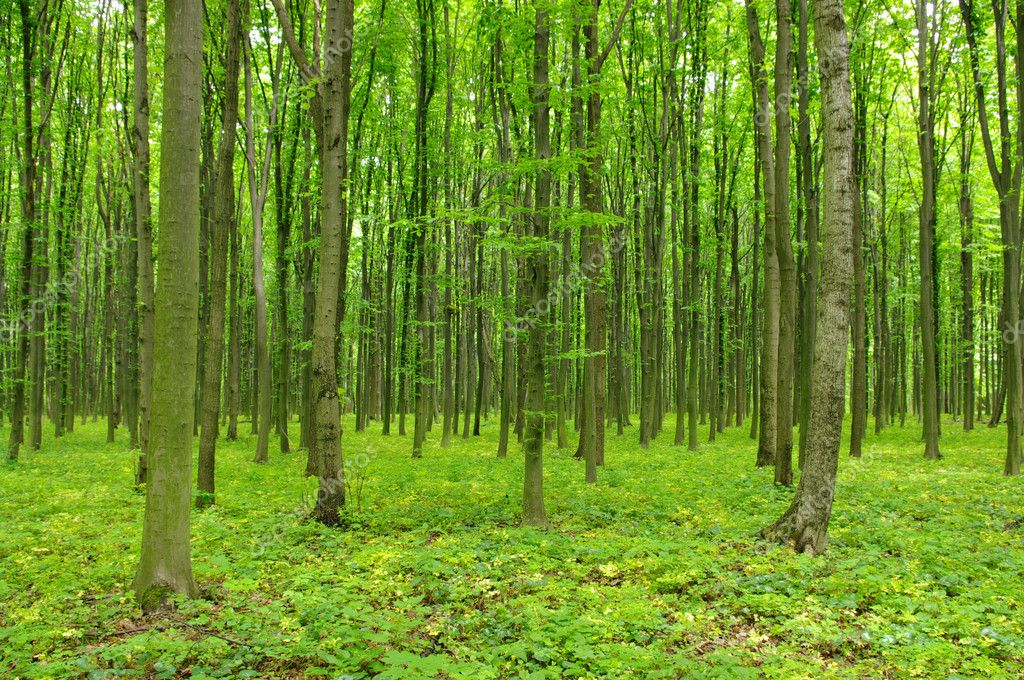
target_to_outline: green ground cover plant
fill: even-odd
[[[135,454],[122,444],[105,444],[102,425],[90,425],[0,468],[0,676],[35,678],[193,677],[469,678],[1018,677],[1024,672],[1024,504],[1020,478],[1003,478],[997,464],[1006,434],[984,427],[967,434],[947,423],[942,460],[924,461],[915,429],[891,429],[867,438],[862,460],[841,456],[829,551],[813,559],[755,536],[786,506],[793,491],[773,486],[771,469],[753,468],[754,443],[735,429],[693,453],[658,441],[647,451],[609,431],[607,461],[597,486],[576,483],[582,464],[567,451],[550,451],[545,471],[550,528],[520,528],[521,460],[494,457],[495,427],[485,427],[481,439],[456,439],[447,451],[428,444],[421,460],[410,460],[404,437],[380,437],[377,431],[345,434],[349,504],[341,531],[305,521],[316,483],[303,477],[305,454],[273,455],[268,465],[252,465],[253,436],[220,444],[217,505],[192,514],[192,561],[202,597],[180,601],[171,613],[141,615],[130,588],[139,548],[143,495],[132,487]]]

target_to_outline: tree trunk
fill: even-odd
[[[141,556],[133,587],[143,611],[161,608],[171,594],[198,595],[191,569],[190,526],[192,443],[196,365],[198,296],[199,176],[200,117],[202,105],[202,9],[199,0],[165,0],[164,110],[162,114],[159,249],[162,271],[155,299],[154,372],[151,420],[151,442]]]
[[[19,0],[19,6],[22,29],[22,150],[24,190],[22,194],[23,243],[22,252],[21,282],[17,310],[26,310],[31,302],[37,213],[35,199],[36,174],[35,137],[36,133],[33,119],[34,55],[34,9],[28,0]],[[20,446],[24,441],[25,407],[25,385],[26,369],[29,358],[30,333],[27,324],[19,322],[17,330],[18,336],[18,351],[14,359],[13,390],[10,431],[7,457],[11,462],[18,459]]]
[[[202,396],[200,440],[197,485],[199,493],[196,500],[198,508],[215,502],[215,456],[219,425],[224,348],[226,292],[229,236],[235,215],[234,157],[239,94],[238,85],[242,24],[238,0],[227,0],[225,22],[227,28],[225,66],[224,103],[221,134],[218,149],[214,213],[211,237],[210,268],[210,303]]]
[[[427,125],[430,105],[436,80],[436,43],[431,39],[432,33],[429,27],[434,19],[434,5],[432,0],[417,0],[418,34],[418,64],[415,120],[414,187],[414,216],[416,220],[416,266],[415,299],[417,330],[416,346],[414,435],[412,457],[421,457],[428,424],[431,416],[430,393],[434,381],[432,352],[430,352],[427,267],[428,252],[427,247],[433,240],[427,237],[430,226],[428,219],[428,190]]]
[[[761,38],[759,20],[753,3],[748,0],[746,7],[748,34],[751,50],[751,73],[755,104],[755,135],[763,187],[764,225],[764,285],[762,303],[764,313],[760,362],[759,439],[757,467],[771,466],[776,462],[779,354],[780,292],[780,274],[776,248],[777,232],[775,224],[776,200],[776,186],[775,159],[772,151],[771,104],[768,93],[764,46]]]
[[[1024,404],[1024,383],[1021,379],[1020,263],[1021,229],[1019,218],[1021,160],[1011,157],[1006,68],[1005,24],[1007,17],[1006,0],[993,3],[994,30],[996,46],[997,100],[1000,152],[997,158],[987,113],[986,97],[973,14],[973,3],[969,0],[961,0],[960,7],[968,42],[977,110],[990,176],[999,198],[999,208],[1003,269],[1003,297],[998,328],[1003,340],[1002,362],[1003,384],[998,392],[1005,394],[1007,426],[1007,452],[1004,469],[1006,475],[1020,475],[1021,455],[1020,435]],[[997,395],[990,423],[998,423],[1002,399]],[[1018,146],[1024,139],[1024,121],[1018,117]],[[1017,60],[1018,81],[1024,66],[1024,62],[1018,49]],[[1024,47],[1024,32],[1017,30],[1018,47]],[[1018,17],[1024,12],[1018,5]]]
[[[149,449],[149,440],[153,374],[154,314],[155,289],[152,246],[153,236],[149,184],[150,162],[149,135],[149,104],[147,58],[147,0],[134,0],[133,47],[133,111],[132,146],[134,153],[133,176],[133,195],[138,264],[139,334],[139,390],[140,442],[141,451],[136,472],[136,483],[140,484],[146,480],[146,455]]]
[[[960,267],[962,300],[960,338],[962,407],[963,413],[963,430],[973,431],[975,415],[975,358],[976,348],[974,340],[974,288],[973,255],[974,214],[971,178],[974,125],[969,107],[970,97],[968,92],[961,97],[960,119],[961,127],[959,198],[958,202],[961,237]]]
[[[543,455],[545,412],[545,325],[535,318],[528,331],[528,409],[524,439],[525,460],[523,506],[523,524],[528,525],[547,525],[543,493]],[[537,7],[535,14],[533,77],[533,90],[534,150],[537,163],[534,213],[531,217],[532,235],[535,239],[546,239],[548,234],[549,213],[551,192],[551,174],[547,164],[551,154],[548,78],[549,24],[548,9]],[[548,253],[545,248],[535,248],[530,252],[528,270],[531,310],[537,312],[548,296]]]
[[[323,107],[323,132],[320,146],[322,165],[320,267],[313,332],[312,364],[315,423],[314,427],[313,452],[319,479],[319,490],[313,515],[316,520],[328,526],[336,526],[342,521],[339,513],[345,502],[344,473],[342,464],[340,411],[335,358],[335,339],[340,322],[338,304],[343,254],[348,245],[344,235],[347,203],[344,191],[347,168],[347,146],[353,18],[353,0],[327,0],[325,43],[341,53],[326,61],[321,88]]]
[[[269,438],[272,421],[272,402],[273,398],[267,324],[267,308],[263,266],[263,212],[266,198],[272,134],[276,121],[278,90],[277,86],[278,76],[274,77],[268,137],[266,149],[258,178],[253,123],[251,50],[247,49],[245,61],[246,90],[245,95],[246,139],[246,152],[249,190],[253,227],[253,283],[255,302],[254,317],[254,340],[255,346],[257,406],[255,413],[258,421],[257,442],[254,462],[263,463],[268,461]],[[280,69],[280,58],[277,66],[272,68]]]
[[[817,319],[817,338],[812,376],[811,409],[807,441],[808,448],[799,486],[791,506],[775,524],[763,532],[766,537],[790,544],[798,553],[823,554],[828,544],[827,530],[832,509],[842,425],[844,388],[849,332],[849,314],[852,277],[852,232],[855,186],[853,168],[853,118],[849,76],[849,53],[842,2],[838,0],[818,0],[815,6],[814,24],[822,93],[823,146],[824,164],[822,238],[822,271]]]
[[[934,97],[934,54],[931,54],[933,25],[924,0],[918,0],[916,9],[918,40],[918,144],[922,176],[921,205],[919,216],[920,315],[922,352],[922,380],[923,436],[925,443],[925,458],[936,459],[941,457],[938,440],[939,433],[938,371],[936,330],[937,326],[935,302],[934,245],[936,221],[936,172],[932,105]]]
[[[795,351],[796,274],[789,218],[789,173],[791,144],[790,140],[791,124],[790,111],[792,70],[790,55],[792,43],[791,20],[791,6],[789,0],[776,0],[778,32],[776,43],[775,74],[775,111],[776,133],[775,158],[775,213],[776,251],[779,269],[779,324],[777,382],[777,413],[775,463],[775,483],[788,486],[792,484],[793,402],[793,382]]]
[[[799,26],[797,59],[798,103],[798,152],[801,165],[801,193],[806,249],[803,261],[802,295],[799,367],[797,392],[801,398],[797,406],[800,437],[799,444],[799,458],[801,467],[803,461],[810,410],[810,389],[816,332],[815,327],[819,272],[819,210],[813,159],[814,154],[811,139],[810,102],[810,88],[808,63],[809,21],[808,0],[798,0]]]

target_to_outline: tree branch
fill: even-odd
[[[626,0],[618,18],[609,41],[600,54],[595,65],[595,70],[600,71],[604,62],[619,39],[625,18],[632,6],[634,0]],[[276,3],[280,0],[274,0]]]
[[[292,56],[299,68],[302,79],[306,83],[319,76],[319,71],[310,63],[295,36],[294,30],[286,9],[281,0],[271,0],[274,7],[280,23],[284,39]]]

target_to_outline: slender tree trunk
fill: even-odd
[[[701,358],[700,337],[700,302],[701,298],[700,279],[700,235],[701,230],[699,204],[700,190],[699,172],[704,106],[704,97],[707,75],[707,51],[706,30],[708,22],[707,8],[702,4],[698,9],[696,33],[693,39],[690,59],[692,66],[689,106],[688,133],[683,135],[686,140],[686,162],[688,166],[686,188],[684,222],[689,227],[684,229],[689,247],[688,262],[687,300],[691,308],[687,322],[688,337],[687,416],[688,450],[695,451],[698,447],[697,431],[700,382],[698,377]]]
[[[433,240],[427,236],[431,226],[428,221],[428,195],[427,120],[436,80],[437,50],[431,28],[434,18],[434,0],[417,0],[418,34],[419,48],[415,121],[414,191],[415,217],[417,221],[415,301],[417,326],[416,361],[414,389],[415,393],[414,435],[412,457],[421,457],[428,424],[431,417],[430,394],[434,382],[433,369],[433,354],[430,346],[427,272],[428,246]]]
[[[539,321],[530,325],[528,345],[528,410],[524,441],[525,459],[523,509],[523,523],[527,525],[545,525],[547,521],[543,493],[543,455],[545,411],[545,326]],[[551,173],[547,166],[551,153],[549,134],[550,122],[548,83],[549,18],[547,9],[538,7],[535,12],[533,75],[533,89],[534,151],[537,162],[535,202],[531,223],[533,238],[547,238],[551,189]],[[531,309],[537,311],[548,294],[548,254],[546,249],[536,248],[530,253],[528,269]]]
[[[933,103],[934,99],[934,80],[931,74],[934,62],[932,51],[932,23],[924,0],[919,0],[916,7],[918,40],[918,142],[922,176],[922,202],[919,214],[920,317],[921,329],[922,355],[923,436],[925,443],[925,459],[940,459],[939,442],[938,364],[936,330],[937,326],[935,302],[934,245],[936,221],[936,180]]]
[[[35,138],[36,132],[33,118],[34,58],[34,9],[28,0],[19,0],[19,6],[21,22],[22,54],[22,178],[25,187],[22,193],[23,244],[22,251],[21,284],[18,297],[18,313],[28,308],[31,302],[37,213],[35,200],[36,172]],[[18,460],[20,446],[24,441],[25,409],[25,387],[26,367],[29,360],[30,333],[26,324],[20,322],[18,330],[18,352],[14,360],[13,391],[10,431],[7,456],[10,461]]]
[[[230,255],[229,288],[230,326],[228,352],[227,400],[228,424],[227,439],[233,441],[237,439],[241,392],[241,331],[242,315],[240,307],[240,238],[237,221],[237,216],[233,216],[230,225],[229,243]]]
[[[763,186],[763,201],[765,218],[764,257],[764,286],[762,304],[764,313],[760,361],[759,440],[757,467],[775,465],[777,448],[778,401],[777,396],[779,364],[780,282],[779,264],[776,252],[777,231],[775,226],[776,200],[776,185],[775,161],[772,149],[771,110],[765,65],[765,49],[761,38],[759,21],[754,5],[748,0],[746,7],[748,33],[751,49],[751,72],[755,103],[755,134]]]
[[[263,463],[268,461],[269,438],[272,421],[272,391],[271,368],[267,326],[267,308],[263,266],[263,213],[266,197],[271,145],[271,139],[267,140],[266,149],[258,178],[252,112],[252,86],[251,51],[247,49],[245,63],[246,152],[250,200],[253,225],[253,283],[255,302],[254,317],[254,331],[257,389],[258,400],[255,413],[258,417],[257,443],[254,462]],[[268,135],[272,135],[276,122],[277,104],[277,83],[279,76],[275,76]],[[280,70],[280,57],[276,68]]]
[[[799,444],[799,460],[802,468],[810,410],[810,390],[816,332],[815,327],[819,272],[819,211],[814,169],[814,153],[811,140],[810,101],[810,88],[808,63],[809,21],[808,0],[798,0],[799,26],[797,57],[798,105],[798,152],[801,165],[801,193],[805,230],[806,250],[803,262],[803,290],[801,314],[799,369],[797,394],[801,397],[797,406],[800,437]]]
[[[987,164],[992,181],[998,195],[1003,267],[1003,295],[998,326],[1003,342],[1002,362],[1003,380],[994,404],[990,424],[998,423],[1004,396],[1007,421],[1007,452],[1004,469],[1006,475],[1020,475],[1021,453],[1020,438],[1024,404],[1024,382],[1021,378],[1020,263],[1021,231],[1019,208],[1022,159],[1012,157],[1007,87],[1005,29],[1008,12],[1007,0],[993,3],[994,29],[996,48],[995,63],[997,74],[997,98],[999,153],[997,157],[989,122],[985,91],[971,0],[961,0],[960,7],[968,43],[979,125],[983,140]],[[1018,50],[1017,59],[1018,86],[1024,66],[1024,60]],[[1024,120],[1018,117],[1018,146],[1024,139]],[[1018,48],[1024,47],[1024,32],[1017,30]],[[1024,13],[1018,2],[1018,18]]]
[[[204,371],[204,386],[202,392],[201,422],[197,486],[197,507],[203,507],[215,501],[215,456],[219,425],[224,348],[226,294],[229,236],[235,215],[234,156],[236,144],[235,133],[237,124],[239,97],[238,85],[242,23],[238,0],[227,0],[225,22],[227,28],[225,66],[224,103],[221,134],[218,149],[214,213],[211,237],[210,266],[210,308]]]
[[[133,112],[132,145],[134,154],[133,175],[133,194],[138,263],[139,335],[139,381],[140,453],[136,474],[136,483],[140,484],[146,480],[146,455],[149,449],[149,439],[153,373],[154,303],[153,233],[149,187],[150,160],[149,139],[149,104],[147,58],[147,0],[134,0],[133,46]]]
[[[775,111],[776,133],[775,158],[775,212],[776,252],[779,268],[779,326],[777,380],[777,413],[775,461],[775,483],[788,486],[792,484],[793,404],[793,378],[795,365],[796,315],[796,275],[792,239],[790,233],[789,206],[790,196],[789,183],[791,119],[790,113],[792,70],[790,55],[792,44],[790,0],[776,0],[778,30],[776,42],[775,77]]]
[[[457,245],[453,228],[453,219],[449,216],[445,217],[445,284],[443,300],[444,314],[443,339],[444,345],[442,364],[442,429],[441,448],[449,447],[456,424],[455,391],[455,352],[454,341],[456,318],[452,290],[455,284],[454,271],[454,255]],[[446,52],[446,99],[444,133],[444,203],[446,211],[454,211],[452,132],[454,114],[454,88],[455,54],[454,39],[450,28],[449,7],[447,3],[443,6]]]
[[[973,431],[975,415],[975,357],[976,349],[974,335],[974,277],[973,250],[974,216],[971,176],[974,135],[973,121],[969,109],[969,93],[965,93],[962,98],[960,119],[961,127],[959,198],[958,202],[961,236],[960,264],[962,304],[961,309],[960,349],[961,359],[961,382],[963,413],[963,430]]]

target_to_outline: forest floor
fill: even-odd
[[[756,533],[784,510],[793,491],[774,487],[770,470],[753,469],[755,446],[742,429],[729,431],[695,453],[671,447],[671,416],[658,442],[645,452],[635,444],[635,428],[620,438],[608,432],[607,459],[595,487],[583,484],[583,467],[569,452],[546,447],[546,494],[550,529],[520,529],[522,459],[517,446],[505,461],[495,458],[497,425],[486,426],[483,438],[457,439],[446,451],[430,440],[421,460],[410,460],[411,438],[379,436],[379,423],[360,434],[347,422],[344,445],[351,475],[349,527],[342,532],[301,521],[316,482],[302,477],[305,453],[272,453],[269,465],[251,464],[255,437],[219,444],[217,506],[193,514],[193,568],[203,596],[160,618],[141,617],[129,592],[139,546],[144,496],[132,487],[135,455],[124,442],[105,444],[105,425],[92,424],[0,468],[0,677],[375,677],[387,678],[728,677],[1020,677],[1024,667],[1024,479],[1002,477],[1005,430],[983,427],[965,435],[957,424],[945,422],[941,461],[924,461],[916,425],[868,436],[863,460],[841,459],[830,550],[814,559],[757,540]]]

